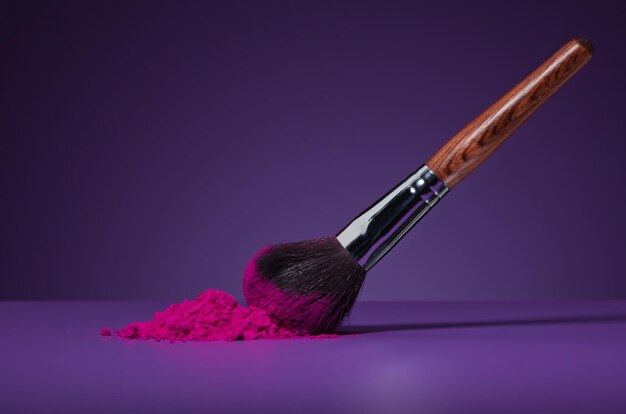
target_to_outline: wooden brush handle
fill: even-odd
[[[453,187],[482,163],[537,109],[591,58],[593,49],[590,43],[583,39],[572,39],[552,56],[505,95],[462,129],[427,162],[427,166],[449,187]]]

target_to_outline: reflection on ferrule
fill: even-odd
[[[357,217],[337,235],[337,239],[348,252],[353,255],[365,270],[369,270],[440,200],[450,189],[425,165],[424,165],[400,183]]]

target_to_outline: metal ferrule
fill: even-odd
[[[365,270],[369,270],[388,252],[401,240],[401,238],[450,190],[425,164],[400,183],[357,217],[337,235],[337,239],[348,252],[354,257]]]

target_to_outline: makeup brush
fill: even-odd
[[[594,49],[586,39],[572,39],[510,91],[462,129],[422,166],[393,188],[353,220],[335,236],[312,240],[266,246],[257,253],[247,266],[244,273],[243,289],[248,305],[263,309],[287,326],[311,334],[332,332],[348,314],[357,297],[366,274],[429,211],[455,186],[490,156],[518,127],[591,58]]]

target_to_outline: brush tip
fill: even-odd
[[[258,252],[248,264],[244,272],[243,289],[248,306],[261,308],[289,328],[298,330],[305,334],[328,333],[334,331],[349,312],[357,297],[365,276],[365,271],[333,236],[321,239],[267,246]]]

